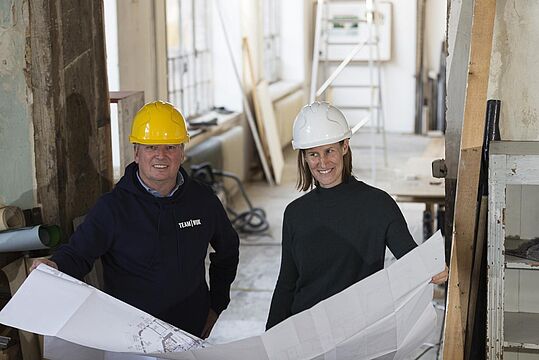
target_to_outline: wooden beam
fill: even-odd
[[[472,24],[471,47],[462,134],[455,206],[455,216],[452,243],[452,256],[451,260],[444,342],[444,359],[464,359],[464,340],[467,327],[469,298],[476,228],[476,216],[478,208],[478,189],[481,159],[485,122],[485,113],[494,21],[496,4],[496,0],[475,0]]]
[[[446,122],[445,139],[445,163],[447,167],[447,174],[445,178],[446,195],[444,225],[446,234],[452,234],[455,199],[462,126],[465,102],[466,85],[470,52],[470,45],[473,5],[472,1],[454,1],[450,3],[447,39],[448,43],[447,72]],[[447,259],[451,258],[448,245],[447,254]]]
[[[34,141],[37,193],[38,202],[42,205],[43,223],[58,224],[67,238],[72,232],[72,219],[86,213],[94,204],[101,194],[112,189],[112,152],[110,134],[110,117],[107,81],[102,2],[83,2],[75,10],[63,2],[42,0],[30,2],[30,50],[27,54],[31,60],[29,72],[32,85]]]

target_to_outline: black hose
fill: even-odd
[[[243,198],[248,206],[248,210],[238,213],[228,206],[227,205],[227,210],[232,216],[230,220],[236,230],[241,233],[248,234],[255,234],[263,232],[269,229],[269,224],[267,221],[265,211],[261,208],[253,207],[247,195],[240,179],[235,174],[223,171],[216,170],[212,170],[212,174],[233,179],[237,184]]]

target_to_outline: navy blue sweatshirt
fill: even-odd
[[[95,260],[100,257],[103,263],[104,291],[113,296],[197,336],[201,334],[210,307],[218,314],[226,308],[230,300],[230,286],[235,277],[239,255],[239,240],[220,201],[208,187],[190,178],[184,170],[180,169],[185,181],[171,197],[159,198],[152,195],[145,190],[137,179],[138,164],[132,163],[125,169],[125,174],[114,189],[101,197],[72,236],[69,243],[60,247],[53,255],[52,260],[56,262],[60,270],[79,279],[83,278],[91,269]],[[215,251],[210,253],[209,290],[205,278],[205,261],[209,243]]]

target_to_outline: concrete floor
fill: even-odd
[[[286,205],[292,200],[302,194],[295,189],[296,177],[296,152],[289,147],[284,151],[285,163],[282,184],[274,187],[269,187],[266,182],[252,182],[244,185],[253,207],[260,207],[265,210],[270,227],[264,234],[257,236],[241,236],[240,255],[240,262],[236,279],[232,285],[231,302],[227,310],[222,313],[208,341],[215,344],[224,343],[263,333],[273,291],[279,271],[282,216]],[[422,155],[431,139],[423,136],[409,135],[387,134],[387,144],[388,166],[384,165],[381,135],[374,135],[367,133],[357,133],[351,140],[354,167],[353,174],[361,180],[386,190],[391,179],[402,177],[406,175],[405,163],[408,158]],[[414,238],[418,243],[422,241],[422,216],[424,204],[399,203]],[[440,332],[435,332],[427,343],[417,349],[408,359],[436,359]],[[442,328],[444,294],[443,289],[437,289],[438,329]],[[372,143],[373,135],[380,147],[375,149],[375,179],[371,170],[373,164]],[[236,197],[234,208],[240,209],[246,205]],[[385,263],[391,263],[394,259],[388,251]]]

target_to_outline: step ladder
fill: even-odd
[[[357,124],[352,124],[353,134],[366,124],[370,124],[371,136],[371,173],[373,182],[376,182],[376,150],[382,148],[384,158],[384,165],[388,167],[386,134],[382,98],[380,53],[378,24],[380,18],[377,1],[373,0],[319,0],[317,4],[311,81],[310,102],[318,99],[325,100],[335,103],[331,98],[334,88],[340,93],[368,90],[368,102],[361,102],[359,98],[355,104],[334,104],[345,112],[366,113]],[[333,82],[347,65],[350,70],[358,69],[362,72],[369,72],[355,78],[353,83],[341,82]],[[357,30],[357,37],[351,41],[335,40],[335,36],[331,37],[331,32],[337,28],[346,29],[351,33]],[[346,7],[358,7],[358,13],[354,16],[337,16],[335,10],[337,6]],[[348,54],[345,58],[332,55],[337,47],[345,47]],[[368,56],[363,53],[363,58],[359,61],[353,58],[366,47],[368,51]],[[382,147],[377,146],[378,135],[382,136]],[[360,32],[363,27],[368,31],[360,38]],[[327,79],[323,85],[319,87],[320,78]],[[330,75],[330,71],[337,63],[339,65]],[[323,68],[319,75],[319,67]]]

